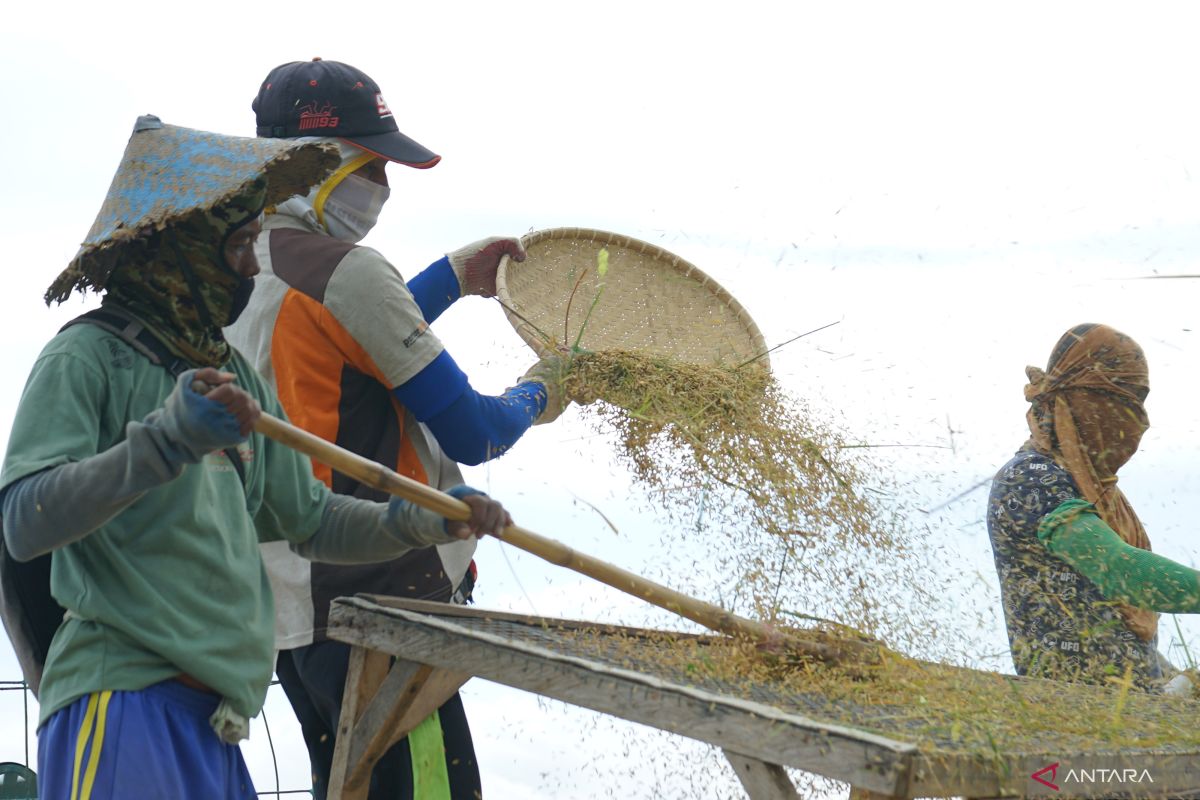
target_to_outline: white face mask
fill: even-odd
[[[321,209],[325,228],[332,237],[351,243],[359,243],[376,224],[382,208],[390,194],[390,189],[360,176],[349,174],[329,193]]]

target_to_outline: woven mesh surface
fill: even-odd
[[[503,259],[497,277],[498,297],[516,331],[536,352],[543,353],[554,345],[575,345],[581,326],[585,328],[578,346],[591,350],[621,349],[663,355],[679,362],[733,366],[766,352],[766,347],[757,326],[742,306],[710,277],[689,262],[654,245],[614,233],[581,228],[559,228],[531,233],[521,238],[529,256],[524,263]],[[608,273],[601,279],[597,266],[601,247],[608,251]]]
[[[468,631],[484,633],[560,655],[585,659],[599,665],[629,670],[683,687],[693,687],[721,696],[754,701],[777,709],[835,725],[868,731],[901,742],[919,744],[924,751],[963,754],[977,752],[970,742],[988,738],[986,718],[973,719],[969,712],[948,720],[917,706],[880,702],[866,703],[845,697],[833,698],[818,691],[799,692],[768,682],[714,678],[689,664],[681,668],[665,655],[674,638],[697,643],[695,667],[705,660],[704,650],[718,641],[710,637],[645,630],[645,635],[630,635],[629,629],[614,632],[601,626],[590,630],[582,622],[563,627],[552,620],[513,621],[448,615],[442,618]],[[967,669],[940,667],[960,674],[963,681],[1005,682],[1011,702],[1055,703],[1066,717],[1081,705],[1100,702],[1111,706],[1117,693],[1107,688],[1024,679]],[[1102,752],[1113,746],[1099,738],[1065,734],[1058,725],[1027,725],[1018,738],[1007,737],[993,744],[1003,753]],[[1138,719],[1147,731],[1191,730],[1195,705],[1133,692],[1124,702],[1124,715]],[[1197,752],[1194,746],[1158,743],[1152,749],[1157,754]]]

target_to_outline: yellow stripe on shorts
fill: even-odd
[[[83,788],[80,800],[90,800],[104,739],[106,723],[107,708],[112,694],[111,690],[100,693],[99,707],[96,722],[95,731],[83,784]]]
[[[77,738],[73,769],[71,800],[90,800],[103,742],[107,709],[112,694],[111,690],[89,695],[88,704]],[[87,750],[89,739],[93,740],[82,785],[80,783],[80,773],[84,754]]]

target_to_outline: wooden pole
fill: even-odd
[[[852,657],[872,662],[878,660],[877,646],[851,640],[834,645],[787,636],[771,626],[739,616],[717,606],[681,593],[621,568],[580,552],[558,541],[514,525],[506,528],[497,538],[552,563],[580,573],[718,632],[758,641],[782,652],[833,662]],[[470,508],[466,503],[434,488],[401,475],[382,465],[351,452],[264,412],[255,426],[255,431],[309,456],[364,484],[402,498],[454,521],[466,521],[470,516]]]

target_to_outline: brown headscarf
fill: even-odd
[[[1025,398],[1032,404],[1026,416],[1031,434],[1028,444],[1067,470],[1087,501],[1093,504],[1102,520],[1129,544],[1150,551],[1149,535],[1118,485],[1116,471],[1133,455],[1149,422],[1143,403],[1149,391],[1147,359],[1138,344],[1127,336],[1105,325],[1085,324],[1071,329],[1058,341],[1045,371],[1032,366],[1025,369],[1030,382],[1025,388]],[[1158,613],[1120,604],[1118,608],[1126,625],[1141,639],[1149,642],[1157,633]]]

